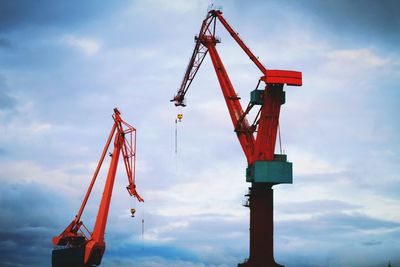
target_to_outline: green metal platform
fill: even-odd
[[[257,89],[250,92],[250,103],[254,104],[255,105],[262,105],[264,104],[264,100],[265,90],[259,90]],[[281,97],[281,105],[285,104],[286,99],[285,94],[286,96],[285,91],[283,91]]]
[[[293,184],[293,178],[292,163],[287,161],[287,155],[274,155],[274,161],[255,161],[252,166],[247,167],[246,172],[246,181],[249,182],[263,183],[282,184],[280,183]]]

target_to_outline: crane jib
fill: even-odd
[[[257,160],[273,160],[274,156],[276,134],[279,117],[279,106],[272,104],[276,101],[283,105],[284,92],[274,100],[269,99],[273,95],[266,92],[276,89],[276,84],[302,86],[302,73],[297,71],[279,70],[270,70],[265,67],[246,45],[225,19],[222,15],[222,11],[215,9],[211,9],[202,23],[199,33],[195,38],[196,43],[190,60],[183,79],[177,93],[172,100],[176,106],[186,106],[185,99],[186,94],[207,54],[209,54],[212,62],[231,117],[232,122],[243,150],[250,165]],[[216,48],[216,44],[220,42],[219,38],[215,35],[216,21],[219,20],[224,27],[243,50],[258,68],[263,75],[258,79],[266,85],[264,89],[251,92],[252,97],[257,93],[259,97],[262,96],[258,101],[251,103],[250,109],[243,110],[236,92],[231,82]],[[253,103],[261,103],[260,108],[257,114],[257,119],[251,124],[248,123],[247,115],[255,105]],[[261,128],[267,128],[270,132],[263,132],[257,131]],[[265,116],[274,116],[275,120],[267,120]],[[273,110],[266,105],[274,105]]]

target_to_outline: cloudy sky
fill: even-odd
[[[247,186],[244,175],[247,163],[234,133],[211,62],[207,57],[187,96],[187,108],[177,109],[169,101],[179,86],[194,45],[193,38],[198,31],[211,0],[93,1],[42,1],[0,0],[0,265],[5,267],[18,266],[50,266],[51,238],[60,233],[75,216],[112,124],[111,114],[114,107],[119,107],[125,119],[138,129],[137,155],[138,159],[137,182],[138,190],[145,200],[145,204],[135,204],[125,190],[127,179],[122,167],[118,171],[106,234],[107,250],[103,260],[103,266],[138,266],[147,267],[170,266],[234,266],[248,257],[248,209],[241,206]],[[380,266],[400,264],[400,125],[398,117],[400,113],[400,22],[398,1],[379,0],[304,0],[266,1],[213,1],[222,6],[225,17],[267,68],[303,71],[303,87],[286,87],[286,104],[282,107],[281,124],[283,148],[294,165],[294,185],[275,185],[275,259],[286,266]],[[246,106],[249,93],[256,86],[260,73],[220,25],[217,30],[222,42],[217,47],[235,86]],[[89,202],[83,219],[86,225],[93,226],[104,179],[104,170]],[[180,111],[185,117],[179,125],[178,154],[174,154],[174,119]],[[133,220],[128,212],[131,207],[136,207],[138,216]],[[142,217],[145,231],[141,233]]]

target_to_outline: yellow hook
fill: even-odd
[[[130,209],[131,215],[131,217],[135,217],[135,215],[134,215],[136,211],[134,208],[132,208]]]
[[[178,114],[177,117],[179,121],[180,123],[183,117],[183,114]]]

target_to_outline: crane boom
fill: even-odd
[[[53,244],[62,248],[53,250],[52,257],[52,263],[53,267],[81,266],[95,266],[100,265],[105,249],[104,235],[106,227],[110,203],[120,154],[122,154],[126,171],[128,178],[128,184],[127,189],[130,195],[134,197],[140,202],[144,201],[136,190],[135,178],[136,158],[136,129],[121,118],[119,110],[115,107],[113,117],[114,123],[111,130],[94,173],[90,184],[78,213],[75,218],[60,235],[53,238]],[[114,137],[114,146],[109,167],[106,181],[98,212],[93,232],[88,230],[81,220],[81,217],[90,195],[113,137]]]
[[[246,118],[242,119],[241,123],[238,124],[240,118],[242,118],[244,113],[243,109],[227,73],[223,64],[216,49],[215,45],[210,44],[212,45],[208,45],[209,49],[210,56],[212,60],[214,67],[216,73],[224,96],[225,101],[229,111],[231,118],[233,124],[237,130],[236,132],[240,143],[245,154],[249,160],[254,152],[254,139],[253,132]],[[213,42],[211,37],[211,42]]]
[[[215,36],[216,22],[217,17],[221,23],[226,29],[233,38],[243,50],[256,65],[265,76],[267,70],[254,54],[251,51],[240,38],[237,32],[235,32],[222,15],[222,12],[219,10],[210,10],[207,15],[202,24],[198,35],[195,39],[196,43],[190,60],[183,79],[180,87],[178,90],[178,92],[171,101],[174,101],[176,106],[185,106],[184,101],[184,97],[200,67],[208,51],[208,47],[201,43],[201,36],[210,35],[214,37],[217,42],[220,40]],[[212,29],[209,29],[211,25]]]
[[[243,50],[256,65],[263,74],[265,75],[265,74],[267,70],[254,54],[251,51],[240,38],[237,32],[235,32],[222,15],[222,12],[219,10],[212,10],[213,15],[217,17],[221,23],[223,25],[233,38]]]
[[[179,89],[177,94],[170,102],[174,101],[176,106],[187,106],[184,102],[184,97],[191,84],[199,69],[204,59],[208,52],[208,48],[202,44],[196,35],[195,40],[195,46],[187,68]],[[203,22],[200,29],[198,36],[202,36],[207,32],[209,32],[210,27],[211,23],[215,22],[215,18],[209,13],[206,18]]]

